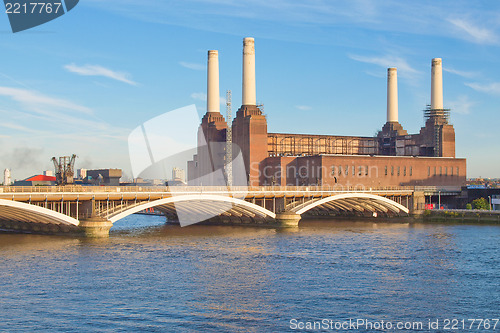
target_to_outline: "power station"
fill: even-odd
[[[344,187],[417,186],[462,186],[466,179],[466,159],[455,157],[455,130],[449,122],[450,110],[443,107],[442,58],[431,59],[431,104],[424,109],[425,125],[418,134],[408,134],[398,120],[398,88],[396,68],[389,68],[387,74],[387,121],[375,137],[323,135],[311,135],[288,133],[269,133],[267,129],[267,119],[256,103],[255,50],[254,38],[243,38],[242,104],[231,124],[231,140],[227,140],[228,126],[220,110],[218,50],[208,50],[207,97],[207,112],[203,118],[199,129],[197,154],[188,163],[188,184],[193,185],[221,185],[220,180],[215,175],[227,165],[227,141],[232,141],[232,152],[233,160],[239,153],[243,157],[246,179],[235,181],[234,185],[267,186],[340,186]]]

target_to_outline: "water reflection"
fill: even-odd
[[[26,235],[0,235],[0,275],[3,285],[0,291],[0,330],[16,327],[23,331],[41,330],[78,331],[96,330],[113,332],[117,330],[148,331],[186,331],[241,332],[287,331],[290,318],[309,320],[321,318],[341,319],[352,318],[370,318],[374,320],[414,320],[430,318],[482,317],[497,315],[500,286],[499,226],[431,225],[366,221],[306,221],[297,228],[285,229],[195,225],[185,228],[164,224],[162,220],[133,216],[128,229],[125,223],[112,230],[110,239],[90,239]]]

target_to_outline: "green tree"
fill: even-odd
[[[473,209],[484,210],[489,210],[490,208],[488,200],[484,198],[480,198],[473,200],[472,205],[475,208]]]
[[[472,204],[468,203],[466,205],[466,209],[468,210],[472,210]]]

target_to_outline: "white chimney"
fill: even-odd
[[[256,90],[255,67],[255,47],[254,38],[244,38],[243,43],[243,86],[242,101],[242,105],[256,105]]]
[[[442,67],[442,58],[433,58],[432,61],[432,68],[431,91],[431,109],[443,109],[443,90]]]
[[[397,68],[388,68],[387,79],[387,122],[398,122],[398,96],[397,75]]]
[[[207,79],[207,112],[213,112],[220,113],[220,105],[219,82],[219,71],[218,50],[209,50],[208,53]]]

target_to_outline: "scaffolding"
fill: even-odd
[[[227,186],[231,187],[233,182],[232,167],[233,154],[232,149],[232,93],[230,89],[226,93],[226,117],[227,121],[226,140],[226,149],[225,164],[225,168],[227,180]]]
[[[325,154],[352,155],[373,155],[378,154],[379,144],[377,138],[363,137],[331,136],[291,134],[278,134],[270,133],[268,136],[268,156],[311,156]]]
[[[423,110],[424,114],[424,119],[434,121],[434,123],[438,123],[441,124],[443,123],[448,124],[450,117],[450,113],[451,109],[432,109],[430,105],[427,105],[426,109]]]

